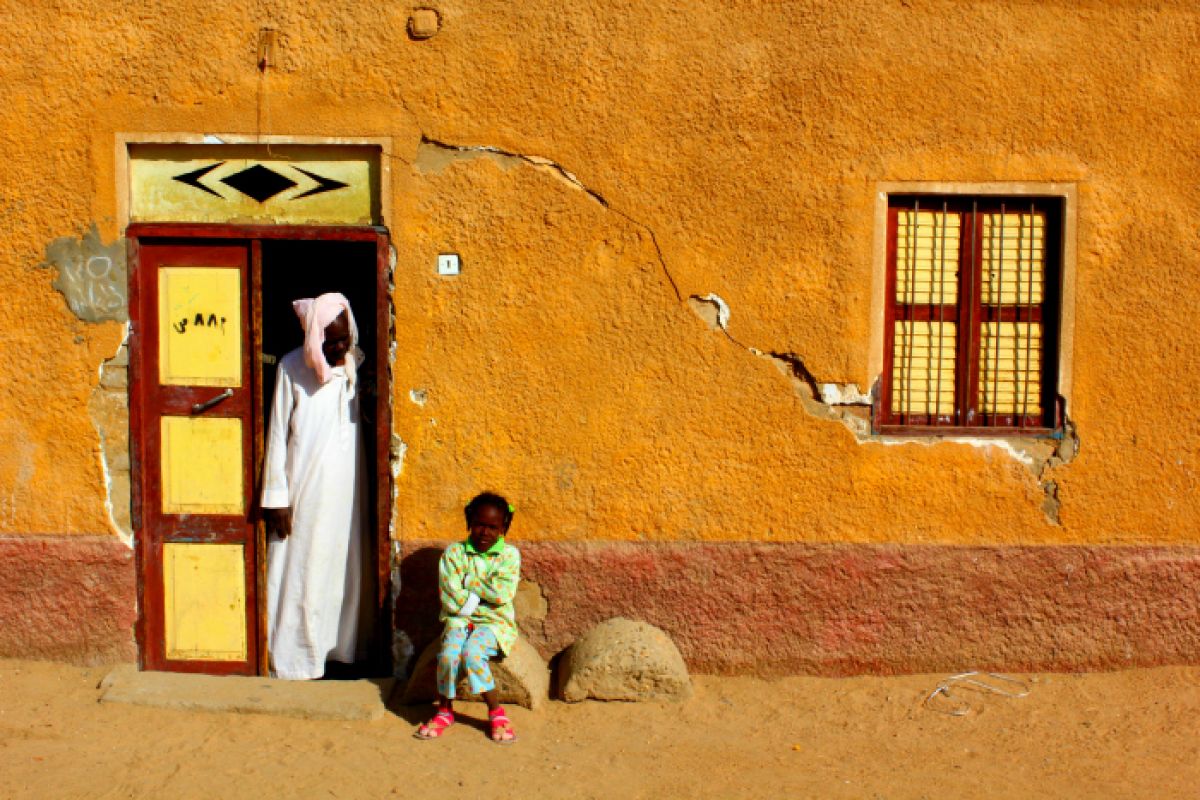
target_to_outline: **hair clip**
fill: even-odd
[[[513,504],[509,503],[507,506],[508,511],[510,514],[515,513],[515,508]]]

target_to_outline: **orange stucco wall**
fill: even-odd
[[[539,540],[719,540],[984,544],[1200,544],[1200,429],[1194,408],[1200,385],[1193,316],[1200,299],[1197,81],[1200,14],[1192,3],[1028,2],[688,3],[439,2],[441,33],[421,43],[405,35],[409,6],[359,2],[105,4],[77,2],[3,3],[0,199],[0,439],[0,534],[106,534],[110,529],[99,437],[88,410],[102,361],[118,351],[123,326],[76,319],[39,265],[50,242],[97,226],[106,242],[120,236],[117,136],[137,132],[392,138],[390,227],[396,248],[395,430],[408,446],[397,494],[397,534],[406,540],[443,539],[458,531],[461,502],[485,486],[508,493],[519,504],[518,535]],[[1077,457],[1038,476],[1002,448],[956,444],[859,442],[843,424],[808,414],[791,378],[747,348],[796,354],[819,382],[869,384],[875,187],[889,181],[1060,182],[1079,187],[1071,417],[1080,443]],[[697,317],[686,298],[715,291],[730,304],[732,341]],[[262,78],[254,65],[259,28],[281,31],[280,64]],[[432,141],[552,159],[606,204],[556,171],[518,158],[443,149]],[[437,278],[437,253],[461,253],[463,275]],[[1058,485],[1058,523],[1043,512],[1047,480]]]

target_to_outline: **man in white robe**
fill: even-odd
[[[305,331],[305,344],[283,357],[279,364],[267,439],[262,506],[269,533],[267,562],[268,644],[273,676],[289,679],[313,679],[323,677],[326,661],[353,663],[361,650],[358,635],[363,578],[363,530],[366,517],[366,468],[360,431],[356,368],[362,357],[357,347],[357,329],[347,300],[340,294],[333,293],[293,303]]]

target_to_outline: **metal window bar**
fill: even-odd
[[[978,267],[977,240],[978,214],[978,201],[973,199],[970,219],[971,223],[971,242],[966,273],[968,284],[966,293],[961,295],[959,299],[960,304],[964,303],[967,310],[965,331],[969,337],[974,335],[975,284]],[[965,408],[966,403],[958,403],[955,410],[956,422],[961,425],[970,423],[970,414]],[[968,364],[966,368],[962,370],[965,374],[962,381],[958,384],[967,392],[971,391],[967,382],[971,372],[970,363],[970,348],[968,347],[966,357],[958,363]]]
[[[926,344],[926,360],[924,380],[924,411],[926,424],[930,423],[930,411],[933,345],[933,330],[932,319],[925,325]],[[937,233],[937,221],[935,216],[931,216],[934,228],[931,232],[930,243],[930,257],[929,286],[927,299],[930,303],[934,302],[934,288],[933,284],[936,253],[935,240]]]
[[[904,395],[903,418],[906,425],[911,422],[912,372],[913,344],[915,337],[915,310],[914,305],[915,295],[916,261],[918,253],[917,242],[919,227],[920,201],[915,199],[908,229],[910,256],[905,270],[906,282],[904,301],[906,305],[907,324],[905,330],[903,361],[903,377]]]
[[[1003,283],[1006,207],[1003,201],[1000,206],[999,249],[999,262],[991,278],[992,300],[995,305],[994,311],[989,315],[996,320],[991,344],[994,354],[991,386],[988,399],[991,410],[990,417],[991,425],[996,426],[999,413],[998,393],[999,383],[1001,324],[1003,305]],[[991,230],[993,246],[996,238],[996,231],[994,223]],[[995,296],[999,290],[999,297]]]
[[[1012,414],[1016,416],[1018,407],[1017,398],[1017,392],[1021,390],[1023,398],[1027,388],[1027,379],[1023,390],[1022,379],[1020,340],[1022,303],[1021,291],[1022,283],[1021,279],[1022,263],[1024,256],[1024,240],[1026,229],[1026,219],[1018,212],[1017,250],[1014,298],[1014,336],[1013,359],[1013,393]],[[1017,428],[1023,427],[1023,416],[1016,420]],[[1032,241],[1032,231],[1029,239]],[[1027,330],[1026,341],[1029,338]],[[1030,324],[1027,319],[1026,325]]]
[[[943,200],[942,209],[938,281],[938,321],[937,333],[938,341],[936,395],[934,414],[932,420],[934,424],[939,424],[941,417],[941,407],[943,352],[945,338],[944,334],[945,290],[945,259],[946,229],[948,218],[947,210],[948,206],[947,201]]]
[[[1028,302],[1032,304],[1034,295],[1034,249],[1036,213],[1035,203],[1031,200],[1029,221],[1030,227],[1030,265],[1028,283]],[[1028,413],[1029,373],[1031,366],[1030,360],[1031,340],[1031,331],[1027,326],[1025,346],[1025,357],[1026,371],[1022,395],[1021,426],[1023,428]],[[1043,263],[1044,263],[1046,243],[1046,230],[1043,224]],[[1037,373],[1041,374],[1041,360],[1044,356],[1039,347],[1039,363]],[[1032,323],[1031,317],[1027,323]],[[1044,320],[1042,330],[1044,333]]]

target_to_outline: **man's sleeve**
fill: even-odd
[[[468,589],[479,596],[482,601],[494,606],[504,605],[513,601],[519,583],[520,573],[520,554],[516,547],[506,547],[503,553],[499,555],[496,567],[486,580],[473,581]]]
[[[439,563],[439,590],[441,605],[444,611],[450,615],[458,615],[468,599],[469,593],[464,586],[465,566],[458,555],[461,549],[451,545],[444,552]]]
[[[288,441],[294,396],[291,377],[281,361],[277,374],[266,446],[261,504],[262,508],[288,508],[291,504],[286,468]]]

